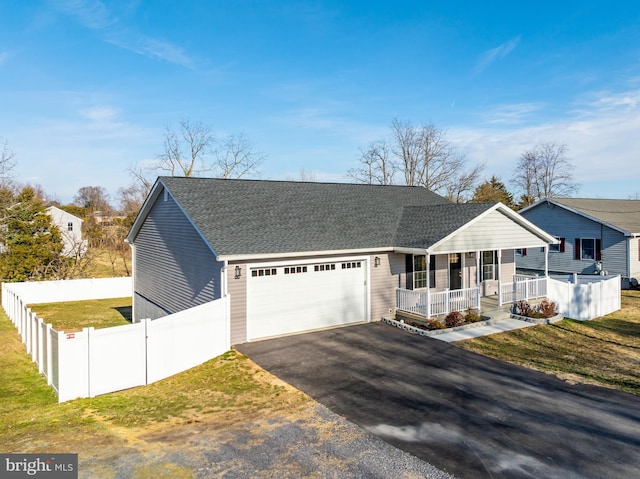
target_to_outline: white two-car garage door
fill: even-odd
[[[250,340],[360,322],[367,320],[367,263],[364,259],[334,262],[294,264],[250,268],[247,287],[247,335]]]

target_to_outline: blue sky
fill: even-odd
[[[0,2],[0,134],[16,154],[18,180],[41,184],[46,192],[68,203],[81,186],[105,186],[114,199],[118,188],[132,182],[126,170],[161,153],[165,127],[187,119],[208,123],[219,136],[244,133],[266,157],[259,177],[266,179],[297,179],[302,169],[321,181],[347,181],[345,173],[357,165],[359,148],[387,135],[392,118],[438,125],[470,164],[486,162],[485,176],[497,175],[508,185],[520,153],[545,140],[567,144],[580,196],[622,198],[640,193],[638,153],[640,149],[640,7],[637,2],[543,1],[532,2],[332,1],[192,1],[4,0]]]

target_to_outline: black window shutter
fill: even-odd
[[[405,256],[406,260],[406,289],[413,290],[413,255],[407,255]]]
[[[521,254],[522,256],[526,256],[527,254],[527,248],[522,248],[521,250]]]
[[[566,252],[565,251],[565,238],[560,238],[560,241],[559,250],[562,253]]]
[[[581,259],[581,242],[580,238],[575,238],[575,245],[574,258],[577,260]]]
[[[595,251],[596,260],[598,261],[602,260],[602,253],[601,249],[602,249],[601,241],[600,239],[596,239],[595,242],[596,253]]]

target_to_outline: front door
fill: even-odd
[[[449,255],[449,289],[453,290],[462,288],[462,262],[460,253],[453,253]]]

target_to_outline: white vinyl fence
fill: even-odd
[[[16,327],[28,352],[40,371],[57,393],[60,402],[82,397],[90,397],[154,382],[198,365],[223,353],[230,349],[229,328],[229,300],[224,298],[152,321],[147,319],[133,324],[101,329],[85,328],[79,332],[67,333],[55,330],[27,308],[27,304],[124,297],[131,295],[132,287],[131,278],[112,278],[106,279],[2,284],[2,306]]]
[[[615,312],[621,308],[621,276],[585,276],[571,275],[565,280],[553,278],[548,278],[547,291],[548,298],[557,303],[559,312],[568,318],[579,320],[589,320]]]

